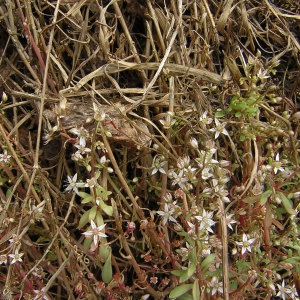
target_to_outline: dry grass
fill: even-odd
[[[0,92],[3,96],[0,105],[0,206],[0,288],[3,299],[214,299],[272,299],[285,296],[292,299],[299,288],[299,224],[297,215],[299,207],[299,56],[300,51],[299,34],[300,5],[293,0],[157,1],[33,1],[1,1],[0,8]],[[95,244],[82,233],[89,232],[93,220],[105,235]],[[249,248],[240,246],[244,234],[249,240]],[[203,218],[206,211],[211,222],[209,227]],[[227,225],[230,220],[234,221],[232,231]],[[285,292],[280,290],[283,281],[286,285]]]

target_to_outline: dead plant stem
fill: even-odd
[[[73,207],[76,194],[74,193],[69,204],[68,210],[65,216],[64,220],[61,225],[53,236],[51,241],[48,245],[47,248],[42,256],[35,264],[27,273],[25,279],[24,277],[23,282],[35,269],[38,266],[42,263],[47,255],[54,244],[58,236],[63,229],[69,217]],[[72,254],[73,255],[71,250],[70,255]],[[54,277],[56,278],[58,274],[57,272],[57,275]]]
[[[41,201],[38,195],[35,190],[30,183],[30,178],[28,174],[24,168],[23,165],[20,160],[13,147],[12,146],[2,125],[0,123],[0,132],[10,152],[17,164],[23,175],[26,182],[29,186],[28,191],[29,189],[32,193],[37,202],[40,203]]]

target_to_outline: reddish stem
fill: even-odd
[[[42,57],[39,49],[33,38],[27,23],[26,23],[24,15],[18,1],[17,0],[18,7],[19,9],[22,22],[25,32],[25,34],[29,44],[33,50],[37,57],[42,71],[43,77],[45,74],[45,63]],[[54,84],[53,80],[48,76],[47,79],[47,81],[51,89],[54,94],[57,94],[57,91]]]

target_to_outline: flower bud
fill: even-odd
[[[3,92],[2,97],[2,103],[5,103],[8,99],[8,98],[5,92]]]
[[[197,140],[193,137],[190,139],[190,143],[192,147],[192,148],[197,149],[198,148],[198,144]]]
[[[292,119],[300,120],[300,111],[297,112],[292,115]]]

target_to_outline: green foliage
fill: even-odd
[[[193,284],[185,284],[174,288],[170,293],[169,296],[170,299],[175,299],[185,294],[193,288]]]
[[[105,203],[104,200],[107,200],[111,192],[107,191],[107,190],[100,186],[95,187],[95,191],[90,194],[84,192],[80,192],[78,193],[82,198],[81,202],[84,204],[92,203],[93,205],[90,209],[84,212],[80,219],[78,228],[80,229],[84,227],[90,220],[97,220],[97,224],[99,225],[103,224],[102,211],[108,216],[112,216],[113,212],[113,208],[112,206]]]
[[[293,208],[293,204],[291,200],[286,197],[284,193],[280,192],[278,194],[279,197],[282,201],[283,207],[285,208],[286,212],[287,212],[292,215],[296,215],[296,212]]]
[[[205,258],[201,263],[201,269],[204,274],[206,273],[209,267],[213,262],[215,258],[216,255],[213,253],[209,255],[205,257]]]
[[[230,102],[230,104],[227,110],[227,113],[233,113],[236,118],[240,118],[242,117],[246,118],[251,117],[255,117],[259,109],[259,102],[262,100],[260,95],[254,93],[248,97],[242,97],[241,95],[237,95],[233,96]]]
[[[260,204],[262,205],[266,204],[266,203],[268,199],[272,194],[272,191],[270,190],[268,190],[266,191],[260,195]]]
[[[188,267],[187,269],[183,270],[176,270],[172,271],[172,274],[179,276],[179,283],[182,283],[186,281],[193,276],[196,270],[197,264],[192,262],[191,262]]]
[[[108,283],[112,280],[112,266],[111,259],[111,255],[109,252],[109,255],[107,257],[101,273],[103,282],[107,284]]]
[[[90,210],[86,210],[88,211],[85,211],[83,215],[81,217],[79,221],[78,229],[80,229],[84,227],[90,220],[89,215],[90,217]]]
[[[193,284],[192,292],[193,298],[193,300],[197,300],[200,299],[201,293],[200,295],[199,281],[200,280],[196,279]]]

